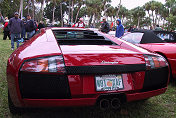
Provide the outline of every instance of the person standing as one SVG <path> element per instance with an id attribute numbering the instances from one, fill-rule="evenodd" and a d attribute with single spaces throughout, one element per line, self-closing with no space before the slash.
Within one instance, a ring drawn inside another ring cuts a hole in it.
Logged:
<path id="1" fill-rule="evenodd" d="M 25 28 L 27 33 L 27 37 L 28 39 L 32 38 L 35 33 L 35 29 L 36 29 L 34 21 L 32 20 L 30 15 L 27 15 L 27 20 Z"/>
<path id="2" fill-rule="evenodd" d="M 162 28 L 158 25 L 157 24 L 155 30 L 158 31 L 162 31 Z"/>
<path id="3" fill-rule="evenodd" d="M 22 21 L 23 25 L 21 33 L 21 38 L 26 38 L 26 29 L 25 31 L 26 21 L 24 16 L 22 19 Z"/>
<path id="4" fill-rule="evenodd" d="M 85 28 L 85 23 L 83 22 L 83 18 L 80 18 L 78 22 L 78 23 L 75 24 L 71 27 L 84 28 Z"/>
<path id="5" fill-rule="evenodd" d="M 45 28 L 45 26 L 42 20 L 41 22 L 40 20 L 40 24 L 39 22 L 38 27 L 39 31 L 41 28 Z"/>
<path id="6" fill-rule="evenodd" d="M 122 36 L 123 36 L 124 32 L 124 28 L 122 24 L 121 25 L 121 20 L 119 19 L 117 19 L 117 25 L 116 32 L 115 36 L 119 38 Z"/>
<path id="7" fill-rule="evenodd" d="M 101 32 L 107 33 L 111 30 L 110 29 L 108 22 L 107 22 L 105 17 L 103 17 L 103 23 L 101 25 Z"/>
<path id="8" fill-rule="evenodd" d="M 19 15 L 18 12 L 15 12 L 14 15 L 14 17 L 9 20 L 8 28 L 10 29 L 11 37 L 11 50 L 14 50 L 14 38 L 20 38 L 20 36 L 23 24 L 22 25 L 22 21 L 23 20 L 19 19 Z M 19 42 L 17 41 L 16 40 L 17 44 L 17 49 L 19 46 Z"/>
<path id="9" fill-rule="evenodd" d="M 8 27 L 8 23 L 9 21 L 10 20 L 6 19 L 4 24 L 3 33 L 4 33 L 3 40 L 7 40 L 6 39 L 8 35 L 10 41 L 11 38 L 10 37 L 10 31 Z"/>

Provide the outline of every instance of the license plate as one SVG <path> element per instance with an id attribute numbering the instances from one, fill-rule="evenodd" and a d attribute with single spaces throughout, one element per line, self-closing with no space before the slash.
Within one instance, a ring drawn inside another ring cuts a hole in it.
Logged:
<path id="1" fill-rule="evenodd" d="M 109 91 L 123 89 L 123 82 L 122 75 L 102 75 L 100 76 L 95 76 L 96 86 L 96 90 L 99 91 Z"/>

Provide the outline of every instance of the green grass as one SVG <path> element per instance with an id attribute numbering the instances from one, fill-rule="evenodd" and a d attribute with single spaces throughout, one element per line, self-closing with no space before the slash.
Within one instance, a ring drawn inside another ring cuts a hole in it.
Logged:
<path id="1" fill-rule="evenodd" d="M 38 110 L 34 109 L 24 113 L 24 114 L 13 116 L 10 113 L 8 109 L 7 91 L 6 72 L 6 68 L 7 60 L 10 55 L 12 52 L 10 46 L 10 40 L 2 40 L 2 35 L 0 35 L 0 118 L 12 118 L 10 117 L 17 118 L 69 118 L 67 117 L 74 118 L 176 118 L 176 86 L 170 84 L 166 93 L 149 99 L 146 101 L 141 101 L 129 103 L 124 104 L 120 110 L 113 111 L 113 110 L 106 111 L 106 112 L 98 110 L 98 109 L 90 107 L 86 108 L 79 108 L 59 109 L 46 109 Z"/>

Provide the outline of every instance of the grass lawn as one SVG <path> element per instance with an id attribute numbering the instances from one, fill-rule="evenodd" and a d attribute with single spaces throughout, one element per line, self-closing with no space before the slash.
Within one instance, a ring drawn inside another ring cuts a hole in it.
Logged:
<path id="1" fill-rule="evenodd" d="M 34 109 L 24 113 L 24 114 L 13 116 L 10 113 L 8 109 L 7 91 L 6 72 L 6 66 L 7 60 L 9 56 L 12 52 L 10 46 L 10 40 L 2 40 L 2 34 L 0 34 L 0 118 L 52 118 L 69 118 L 67 117 L 74 118 L 176 118 L 176 84 L 175 86 L 171 84 L 168 87 L 168 89 L 166 93 L 155 97 L 153 97 L 144 102 L 144 101 L 129 103 L 124 104 L 120 110 L 113 111 L 113 110 L 106 111 L 101 111 L 97 109 L 91 107 L 87 108 L 79 108 L 59 109 L 41 109 L 43 110 Z"/>

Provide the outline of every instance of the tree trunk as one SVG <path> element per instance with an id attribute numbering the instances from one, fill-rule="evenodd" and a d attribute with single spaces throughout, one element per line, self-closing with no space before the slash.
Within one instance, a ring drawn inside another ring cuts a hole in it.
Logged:
<path id="1" fill-rule="evenodd" d="M 74 1 L 72 0 L 72 5 L 71 18 L 71 23 L 73 23 L 73 15 L 74 5 Z"/>
<path id="2" fill-rule="evenodd" d="M 35 11 L 34 0 L 32 0 L 32 18 L 34 21 L 35 17 Z"/>
<path id="3" fill-rule="evenodd" d="M 148 9 L 149 19 L 151 17 Z"/>
<path id="4" fill-rule="evenodd" d="M 117 14 L 117 19 L 119 16 L 118 15 L 120 10 L 121 4 L 121 0 L 120 0 L 118 9 Z"/>
<path id="5" fill-rule="evenodd" d="M 106 5 L 104 3 L 104 16 L 107 17 L 106 10 Z"/>
<path id="6" fill-rule="evenodd" d="M 92 21 L 93 15 L 91 15 L 89 21 L 88 27 L 90 27 Z"/>
<path id="7" fill-rule="evenodd" d="M 157 15 L 156 13 L 155 22 L 155 26 L 157 23 L 157 19 L 158 21 Z"/>
<path id="8" fill-rule="evenodd" d="M 71 1 L 69 0 L 69 6 L 68 19 L 68 23 L 70 23 L 70 18 L 71 6 Z"/>
<path id="9" fill-rule="evenodd" d="M 140 17 L 138 17 L 138 28 L 140 28 Z"/>
<path id="10" fill-rule="evenodd" d="M 165 24 L 165 19 L 163 19 L 163 29 Z"/>
<path id="11" fill-rule="evenodd" d="M 95 26 L 96 14 L 94 12 L 94 16 L 93 14 L 94 17 L 93 24 L 94 28 Z"/>
<path id="12" fill-rule="evenodd" d="M 63 27 L 63 19 L 62 6 L 62 2 L 60 3 L 60 7 L 61 19 L 61 27 Z"/>
<path id="13" fill-rule="evenodd" d="M 52 25 L 54 25 L 55 19 L 55 3 L 52 5 L 54 5 L 53 8 L 52 21 Z"/>
<path id="14" fill-rule="evenodd" d="M 81 5 L 79 5 L 76 17 L 75 20 L 75 24 L 76 22 L 78 18 L 78 16 L 80 11 Z"/>
<path id="15" fill-rule="evenodd" d="M 43 15 L 44 11 L 44 8 L 45 0 L 43 0 L 41 4 L 41 15 L 40 20 L 44 21 L 43 20 L 43 17 L 44 13 Z"/>
<path id="16" fill-rule="evenodd" d="M 23 0 L 20 1 L 20 6 L 19 13 L 21 16 L 22 19 L 23 15 Z"/>
<path id="17" fill-rule="evenodd" d="M 153 22 L 153 26 L 155 29 L 155 21 L 153 12 L 155 11 L 152 11 Z"/>

